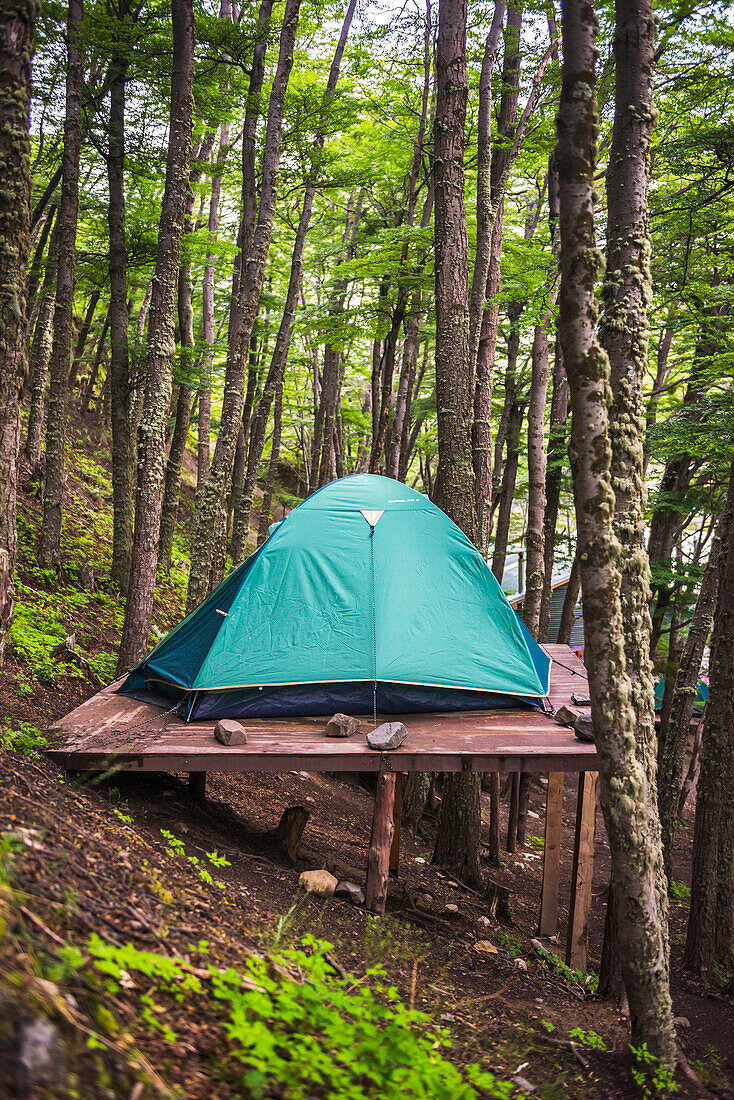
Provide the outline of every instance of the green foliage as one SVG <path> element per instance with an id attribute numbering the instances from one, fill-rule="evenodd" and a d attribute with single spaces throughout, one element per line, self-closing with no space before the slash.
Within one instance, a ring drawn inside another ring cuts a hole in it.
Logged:
<path id="1" fill-rule="evenodd" d="M 670 880 L 668 892 L 670 899 L 676 903 L 681 905 L 690 902 L 691 892 L 690 887 L 684 882 L 677 880 Z"/>
<path id="2" fill-rule="evenodd" d="M 33 724 L 24 720 L 19 720 L 13 724 L 6 722 L 0 726 L 0 745 L 4 750 L 16 752 L 28 757 L 36 757 L 49 744 L 46 736 Z"/>
<path id="3" fill-rule="evenodd" d="M 636 1084 L 641 1090 L 644 1100 L 650 1100 L 654 1097 L 667 1095 L 678 1090 L 672 1073 L 660 1064 L 659 1058 L 647 1049 L 647 1044 L 644 1042 L 638 1046 L 630 1045 L 630 1050 L 633 1060 L 633 1068 L 632 1073 Z"/>
<path id="4" fill-rule="evenodd" d="M 194 867 L 202 881 L 207 885 L 214 885 L 221 890 L 225 890 L 225 884 L 219 880 L 215 880 L 205 865 L 203 865 L 198 857 L 186 855 L 184 842 L 167 830 L 161 829 L 161 833 L 167 843 L 168 854 L 176 858 L 183 857 Z M 210 861 L 217 867 L 230 866 L 229 861 L 215 853 L 206 853 Z"/>
<path id="5" fill-rule="evenodd" d="M 537 951 L 540 958 L 550 969 L 564 977 L 568 981 L 590 992 L 595 992 L 598 988 L 598 975 L 593 972 L 586 973 L 570 969 L 559 956 L 543 948 Z"/>
<path id="6" fill-rule="evenodd" d="M 607 1050 L 606 1042 L 600 1034 L 592 1030 L 587 1031 L 579 1027 L 569 1031 L 569 1038 L 573 1040 L 580 1045 L 592 1049 L 603 1051 Z"/>

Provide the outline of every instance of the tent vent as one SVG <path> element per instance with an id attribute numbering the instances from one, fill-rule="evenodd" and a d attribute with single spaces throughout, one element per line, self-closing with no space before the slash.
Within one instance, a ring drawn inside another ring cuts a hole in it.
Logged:
<path id="1" fill-rule="evenodd" d="M 361 513 L 368 523 L 373 529 L 383 514 L 383 510 L 361 510 Z"/>

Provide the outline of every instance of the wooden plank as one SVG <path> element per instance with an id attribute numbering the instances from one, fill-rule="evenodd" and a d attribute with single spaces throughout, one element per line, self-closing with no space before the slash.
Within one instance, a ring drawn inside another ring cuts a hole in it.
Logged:
<path id="1" fill-rule="evenodd" d="M 570 907 L 566 955 L 566 964 L 573 969 L 583 971 L 586 967 L 588 948 L 588 922 L 591 903 L 595 840 L 598 772 L 581 772 L 579 778 Z"/>
<path id="2" fill-rule="evenodd" d="M 389 873 L 390 853 L 394 831 L 393 810 L 395 794 L 396 776 L 395 772 L 382 772 L 378 775 L 368 861 L 365 895 L 365 906 L 367 910 L 381 916 L 385 913 Z"/>
<path id="3" fill-rule="evenodd" d="M 557 933 L 558 899 L 560 876 L 560 866 L 564 776 L 564 772 L 550 772 L 548 778 L 546 805 L 545 834 L 540 912 L 538 926 L 538 935 L 553 936 Z"/>
<path id="4" fill-rule="evenodd" d="M 395 797 L 393 815 L 394 831 L 390 853 L 389 870 L 393 876 L 397 877 L 399 869 L 403 794 L 404 774 L 400 772 L 396 775 Z"/>
<path id="5" fill-rule="evenodd" d="M 500 775 L 498 771 L 489 772 L 490 814 L 489 839 L 489 861 L 492 866 L 500 867 Z"/>

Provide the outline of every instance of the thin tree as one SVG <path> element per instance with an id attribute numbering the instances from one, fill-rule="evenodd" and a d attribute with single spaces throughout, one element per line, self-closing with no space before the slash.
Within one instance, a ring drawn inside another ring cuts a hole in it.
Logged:
<path id="1" fill-rule="evenodd" d="M 635 718 L 631 703 L 631 683 L 625 667 L 624 628 L 620 598 L 621 548 L 613 526 L 614 498 L 611 482 L 609 432 L 609 363 L 596 337 L 597 313 L 594 290 L 602 260 L 595 240 L 594 185 L 598 123 L 595 74 L 597 21 L 589 0 L 566 0 L 562 9 L 563 79 L 558 121 L 558 159 L 560 198 L 561 276 L 559 331 L 569 384 L 572 410 L 571 451 L 586 645 L 585 649 L 602 793 L 602 807 L 610 845 L 613 887 L 619 933 L 625 944 L 621 965 L 635 1042 L 642 1042 L 669 1072 L 676 1064 L 676 1046 L 668 978 L 664 916 L 659 910 L 655 853 L 649 850 L 655 808 L 645 770 L 635 752 Z"/>
<path id="2" fill-rule="evenodd" d="M 648 328 L 647 303 L 651 295 L 647 198 L 652 130 L 655 27 L 651 0 L 615 0 L 615 111 L 606 186 L 608 211 L 606 277 L 601 291 L 604 305 L 600 336 L 609 360 L 612 401 L 610 417 L 611 473 L 615 501 L 614 528 L 620 545 L 621 597 L 626 669 L 631 688 L 637 757 L 645 772 L 650 804 L 648 856 L 656 868 L 659 917 L 667 948 L 667 884 L 664 876 L 661 834 L 657 808 L 657 752 L 651 652 L 650 569 L 645 542 L 646 483 L 644 469 L 645 409 L 644 389 L 648 362 Z"/>
<path id="3" fill-rule="evenodd" d="M 435 347 L 438 438 L 438 504 L 473 542 L 477 534 L 471 440 L 473 399 L 469 322 L 468 242 L 464 192 L 464 135 L 468 89 L 466 54 L 467 0 L 441 0 L 436 51 L 437 96 L 434 135 L 435 157 L 435 276 L 436 338 Z M 475 888 L 480 885 L 479 846 L 481 819 L 479 774 L 453 773 L 445 777 L 440 819 L 433 858 Z"/>
<path id="4" fill-rule="evenodd" d="M 169 140 L 167 156 L 165 188 L 162 203 L 147 338 L 147 381 L 138 438 L 138 470 L 134 533 L 129 586 L 118 665 L 118 674 L 127 671 L 143 656 L 146 649 L 152 616 L 156 572 L 165 457 L 165 431 L 171 395 L 173 362 L 175 354 L 175 311 L 191 148 L 195 26 L 192 0 L 172 0 L 173 52 Z"/>
<path id="5" fill-rule="evenodd" d="M 230 315 L 228 356 L 220 428 L 206 481 L 197 495 L 191 550 L 191 566 L 187 596 L 187 610 L 191 611 L 206 597 L 210 586 L 215 546 L 210 533 L 220 527 L 226 489 L 230 477 L 244 401 L 245 358 L 258 310 L 274 223 L 278 189 L 284 103 L 293 62 L 301 0 L 287 0 L 281 30 L 279 54 L 269 102 L 263 156 L 259 206 L 250 241 L 243 240 L 239 270 L 235 277 Z M 246 204 L 252 204 L 252 196 L 247 195 Z"/>
<path id="6" fill-rule="evenodd" d="M 732 462 L 725 510 L 720 521 L 721 549 L 718 558 L 718 593 L 712 638 L 710 668 L 710 687 L 706 710 L 696 802 L 690 911 L 686 941 L 685 964 L 688 969 L 710 979 L 715 964 L 730 965 L 733 940 L 734 894 L 734 806 L 731 799 L 734 786 L 734 595 L 734 466 Z"/>
<path id="7" fill-rule="evenodd" d="M 66 425 L 68 382 L 72 345 L 74 292 L 81 142 L 83 59 L 81 40 L 81 27 L 83 16 L 83 0 L 69 0 L 66 41 L 67 45 L 66 98 L 60 202 L 58 216 L 58 261 L 50 370 L 50 382 L 45 441 L 45 467 L 43 489 L 43 516 L 38 548 L 38 560 L 41 565 L 50 566 L 60 555 L 63 492 L 65 473 Z"/>
<path id="8" fill-rule="evenodd" d="M 31 67 L 35 46 L 35 26 L 40 6 L 35 0 L 16 0 L 4 5 L 0 14 L 0 162 L 3 166 L 3 178 L 0 190 L 0 341 L 0 669 L 3 665 L 7 634 L 12 621 L 15 595 L 14 574 L 17 545 L 16 506 L 18 455 L 20 436 L 20 409 L 26 362 L 26 271 L 30 250 L 30 159 L 29 118 L 31 87 Z"/>

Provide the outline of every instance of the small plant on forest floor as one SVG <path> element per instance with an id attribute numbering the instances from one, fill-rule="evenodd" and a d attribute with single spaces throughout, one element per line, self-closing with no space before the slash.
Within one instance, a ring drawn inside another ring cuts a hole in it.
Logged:
<path id="1" fill-rule="evenodd" d="M 643 1042 L 640 1046 L 629 1045 L 633 1061 L 632 1075 L 636 1084 L 640 1088 L 643 1100 L 651 1100 L 655 1097 L 663 1096 L 678 1090 L 672 1073 L 660 1064 L 659 1058 L 647 1049 L 647 1044 Z"/>
<path id="2" fill-rule="evenodd" d="M 539 836 L 532 835 L 527 838 L 527 843 L 531 848 L 539 850 L 544 850 L 545 844 L 544 838 Z"/>
<path id="3" fill-rule="evenodd" d="M 690 888 L 686 883 L 678 880 L 671 880 L 668 891 L 670 899 L 677 904 L 684 904 L 690 902 L 691 893 Z"/>
<path id="4" fill-rule="evenodd" d="M 507 932 L 499 928 L 494 935 L 496 942 L 509 954 L 513 957 L 518 957 L 524 955 L 522 939 L 519 935 Z"/>
<path id="5" fill-rule="evenodd" d="M 207 885 L 213 885 L 222 890 L 226 889 L 225 884 L 219 880 L 215 880 L 207 868 L 198 857 L 186 855 L 184 842 L 167 830 L 161 829 L 161 833 L 167 843 L 167 853 L 175 858 L 182 857 L 186 859 L 197 872 L 201 880 Z M 206 853 L 211 862 L 218 868 L 231 865 L 224 856 L 219 856 L 215 853 Z"/>
<path id="6" fill-rule="evenodd" d="M 569 982 L 580 987 L 587 992 L 596 993 L 598 986 L 598 975 L 591 970 L 587 973 L 569 968 L 560 957 L 544 948 L 537 950 L 538 957 L 556 973 L 564 977 Z"/>
<path id="7" fill-rule="evenodd" d="M 705 1085 L 714 1089 L 726 1088 L 728 1083 L 720 1051 L 713 1046 L 709 1046 L 703 1055 L 692 1063 L 693 1068 Z"/>
<path id="8" fill-rule="evenodd" d="M 47 746 L 48 742 L 42 731 L 28 721 L 20 720 L 15 723 L 15 728 L 9 723 L 4 723 L 0 728 L 0 746 L 7 751 L 17 752 L 27 757 L 37 757 L 42 750 Z"/>
<path id="9" fill-rule="evenodd" d="M 335 974 L 329 953 L 334 945 L 305 936 L 303 944 L 262 958 L 247 958 L 241 967 L 223 970 L 209 965 L 210 980 L 202 981 L 184 960 L 137 949 L 131 944 L 110 945 L 94 934 L 86 945 L 93 969 L 106 992 L 137 997 L 141 1008 L 127 1027 L 132 1038 L 143 1030 L 158 1032 L 169 1043 L 177 1038 L 168 1023 L 171 997 L 181 1011 L 205 998 L 207 1017 L 229 1042 L 217 1057 L 216 1073 L 237 1100 L 250 1100 L 277 1095 L 303 1100 L 308 1097 L 342 1096 L 362 1100 L 379 1095 L 431 1100 L 510 1099 L 516 1091 L 513 1082 L 500 1080 L 477 1064 L 458 1067 L 446 1057 L 452 1037 L 427 1014 L 407 1008 L 377 967 L 358 980 L 352 974 Z M 78 947 L 61 950 L 59 964 L 69 973 L 89 967 Z"/>
<path id="10" fill-rule="evenodd" d="M 600 1034 L 592 1030 L 587 1031 L 580 1027 L 571 1030 L 568 1037 L 582 1047 L 603 1051 L 607 1051 L 607 1046 L 606 1042 Z"/>

